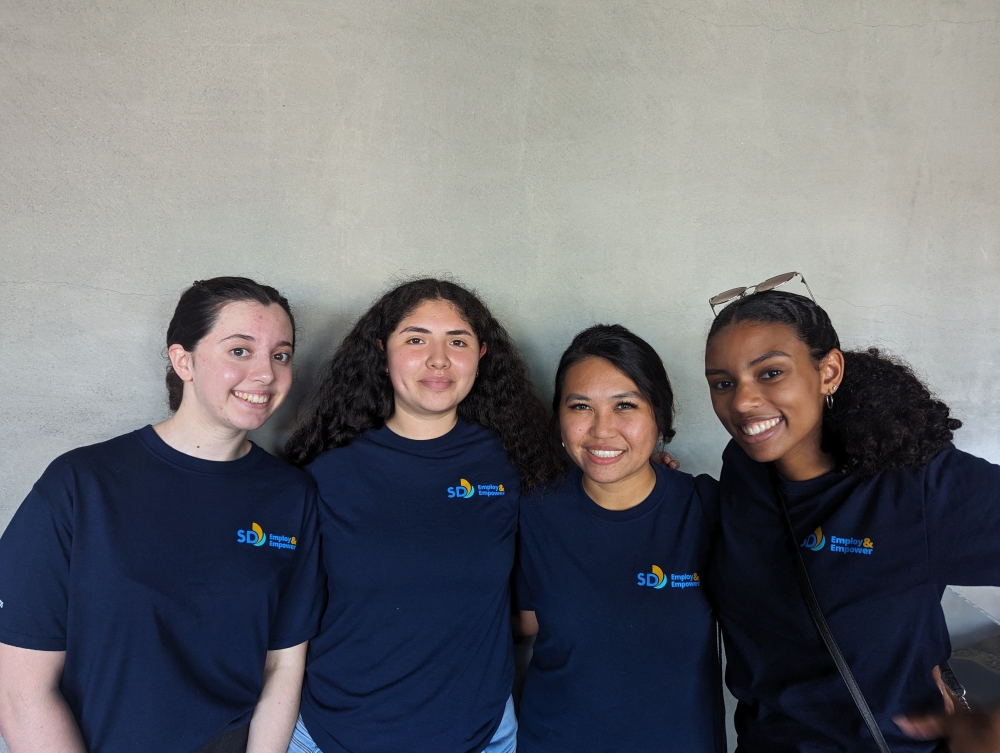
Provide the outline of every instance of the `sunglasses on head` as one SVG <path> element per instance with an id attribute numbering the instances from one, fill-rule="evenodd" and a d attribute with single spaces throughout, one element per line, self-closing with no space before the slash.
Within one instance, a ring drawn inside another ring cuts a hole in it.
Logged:
<path id="1" fill-rule="evenodd" d="M 746 296 L 764 292 L 775 289 L 798 277 L 806 287 L 810 297 L 815 303 L 815 299 L 803 275 L 798 272 L 789 272 L 768 279 L 758 284 L 747 287 L 738 287 L 730 289 L 716 295 L 709 299 L 709 303 L 714 315 L 717 315 L 716 307 Z"/>

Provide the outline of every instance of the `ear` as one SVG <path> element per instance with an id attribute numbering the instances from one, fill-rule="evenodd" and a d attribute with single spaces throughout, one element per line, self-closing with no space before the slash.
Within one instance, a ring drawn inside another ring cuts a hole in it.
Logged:
<path id="1" fill-rule="evenodd" d="M 836 391 L 843 379 L 844 373 L 844 356 L 842 351 L 835 348 L 825 355 L 821 360 L 818 365 L 821 378 L 821 393 L 824 395 L 831 395 Z"/>
<path id="2" fill-rule="evenodd" d="M 188 382 L 193 381 L 193 353 L 185 350 L 182 345 L 175 343 L 168 348 L 168 354 L 173 370 L 182 381 Z"/>
<path id="3" fill-rule="evenodd" d="M 487 345 L 485 342 L 481 344 L 479 355 L 479 359 L 483 358 L 487 351 Z"/>
<path id="4" fill-rule="evenodd" d="M 385 350 L 384 344 L 382 340 L 380 339 L 376 339 L 376 345 L 379 350 L 384 352 Z"/>

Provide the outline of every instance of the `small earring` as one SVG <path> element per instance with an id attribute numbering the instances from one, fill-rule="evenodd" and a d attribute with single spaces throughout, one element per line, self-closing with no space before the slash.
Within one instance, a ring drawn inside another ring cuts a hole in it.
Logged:
<path id="1" fill-rule="evenodd" d="M 565 447 L 565 443 L 563 442 L 561 442 L 561 445 L 564 449 Z"/>
<path id="2" fill-rule="evenodd" d="M 834 402 L 834 398 L 832 393 L 825 396 L 825 402 L 827 409 L 832 409 Z"/>

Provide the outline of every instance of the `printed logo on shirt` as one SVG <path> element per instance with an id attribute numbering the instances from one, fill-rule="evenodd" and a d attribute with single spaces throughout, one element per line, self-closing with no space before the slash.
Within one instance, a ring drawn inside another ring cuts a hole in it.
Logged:
<path id="1" fill-rule="evenodd" d="M 480 484 L 475 486 L 462 477 L 458 486 L 447 487 L 448 498 L 469 498 L 477 494 L 487 497 L 496 496 L 504 496 L 506 492 L 503 484 Z"/>
<path id="2" fill-rule="evenodd" d="M 819 551 L 825 546 L 826 540 L 821 527 L 817 527 L 814 532 L 807 537 L 800 546 L 803 548 L 808 548 L 814 551 Z"/>
<path id="3" fill-rule="evenodd" d="M 668 582 L 671 588 L 684 588 L 701 587 L 700 578 L 697 573 L 681 574 L 671 573 L 668 581 L 666 574 L 657 564 L 651 567 L 652 572 L 647 573 L 641 572 L 637 574 L 637 585 L 641 587 L 649 587 L 660 590 L 667 586 Z"/>
<path id="4" fill-rule="evenodd" d="M 241 529 L 237 531 L 237 542 L 249 544 L 258 547 L 263 546 L 266 544 L 274 548 L 295 550 L 297 547 L 297 537 L 277 534 L 266 534 L 258 523 L 253 522 L 250 529 Z"/>
<path id="5" fill-rule="evenodd" d="M 4 604 L 2 600 L 0 600 L 0 608 L 3 608 Z"/>
<path id="6" fill-rule="evenodd" d="M 855 538 L 851 537 L 842 537 L 831 535 L 829 539 L 829 551 L 834 553 L 849 554 L 871 555 L 874 551 L 874 544 L 870 537 Z M 823 549 L 827 541 L 820 526 L 802 542 L 801 547 L 817 551 Z"/>

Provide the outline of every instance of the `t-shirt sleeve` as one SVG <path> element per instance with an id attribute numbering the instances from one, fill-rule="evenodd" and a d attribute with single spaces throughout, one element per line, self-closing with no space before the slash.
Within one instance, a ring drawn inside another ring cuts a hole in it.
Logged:
<path id="1" fill-rule="evenodd" d="M 72 469 L 66 458 L 59 458 L 51 464 L 19 507 L 0 539 L 0 642 L 13 646 L 37 650 L 64 651 L 66 647 L 66 631 L 72 538 L 73 493 L 74 486 Z"/>
<path id="2" fill-rule="evenodd" d="M 310 481 L 308 489 L 300 536 L 293 563 L 279 598 L 278 610 L 272 622 L 268 650 L 278 650 L 291 647 L 311 639 L 318 634 L 325 602 L 325 580 L 320 556 L 321 550 L 317 500 L 317 492 Z"/>
<path id="3" fill-rule="evenodd" d="M 518 521 L 518 531 L 515 562 L 514 566 L 512 583 L 513 591 L 513 604 L 516 610 L 527 611 L 534 611 L 534 607 L 526 573 L 524 568 L 526 555 L 524 551 L 524 530 L 528 501 L 522 498 L 520 502 Z"/>
<path id="4" fill-rule="evenodd" d="M 925 471 L 925 512 L 931 577 L 941 585 L 1000 585 L 1000 466 L 950 447 L 933 459 Z"/>

